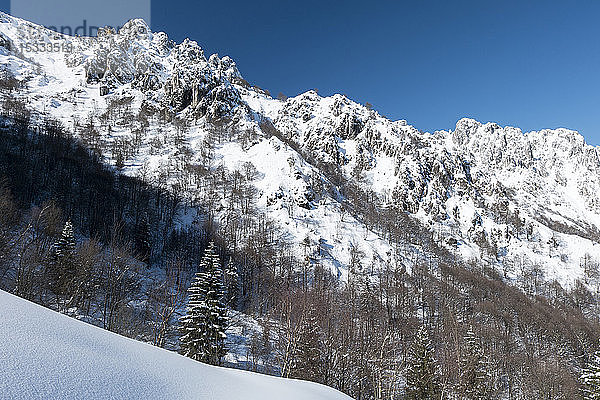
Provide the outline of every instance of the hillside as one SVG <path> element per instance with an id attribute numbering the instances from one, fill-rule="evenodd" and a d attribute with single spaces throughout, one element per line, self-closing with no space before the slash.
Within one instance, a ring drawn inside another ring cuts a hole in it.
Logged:
<path id="1" fill-rule="evenodd" d="M 600 148 L 586 144 L 582 136 L 568 128 L 530 132 L 464 118 L 448 131 L 424 132 L 402 120 L 394 121 L 340 94 L 324 97 L 314 89 L 293 97 L 273 97 L 243 76 L 230 56 L 206 55 L 200 44 L 188 39 L 176 44 L 163 32 L 152 32 L 143 20 L 131 20 L 118 32 L 103 28 L 95 38 L 69 37 L 0 12 L 0 289 L 119 334 L 172 350 L 181 350 L 180 319 L 189 304 L 188 289 L 196 274 L 208 272 L 202 260 L 213 243 L 211 268 L 227 288 L 220 300 L 233 320 L 225 333 L 227 354 L 213 363 L 321 383 L 359 399 L 400 398 L 410 392 L 410 374 L 416 362 L 415 347 L 427 348 L 439 367 L 422 376 L 438 379 L 447 398 L 466 398 L 465 369 L 476 365 L 487 378 L 478 389 L 493 399 L 579 398 L 581 369 L 598 347 L 600 296 Z"/>
<path id="2" fill-rule="evenodd" d="M 225 400 L 236 399 L 284 399 L 297 400 L 320 399 L 350 399 L 339 392 L 318 384 L 266 376 L 253 373 L 209 366 L 159 348 L 132 340 L 59 314 L 0 290 L 0 357 L 2 361 L 0 368 L 0 397 L 14 400 L 23 399 L 195 399 Z"/>
<path id="3" fill-rule="evenodd" d="M 585 254 L 596 263 L 600 258 L 600 220 L 597 193 L 600 188 L 600 149 L 587 145 L 578 133 L 563 129 L 524 133 L 520 129 L 466 119 L 458 121 L 455 129 L 431 134 L 422 132 L 403 121 L 391 121 L 341 95 L 321 97 L 314 90 L 286 100 L 273 99 L 265 92 L 248 84 L 231 58 L 214 55 L 206 58 L 201 47 L 190 39 L 176 45 L 165 33 L 152 33 L 142 20 L 129 21 L 119 33 L 101 31 L 98 38 L 69 38 L 4 14 L 0 18 L 0 32 L 3 38 L 2 62 L 17 79 L 28 82 L 17 91 L 35 114 L 56 119 L 95 149 L 100 148 L 111 164 L 123 164 L 123 172 L 137 177 L 142 171 L 148 180 L 171 186 L 193 199 L 202 198 L 201 190 L 182 170 L 182 164 L 205 165 L 207 158 L 201 149 L 216 139 L 211 162 L 230 171 L 251 167 L 256 171 L 252 184 L 256 190 L 254 200 L 260 211 L 278 222 L 302 255 L 300 243 L 324 244 L 320 260 L 338 274 L 345 276 L 350 259 L 348 248 L 355 246 L 377 263 L 388 260 L 394 247 L 382 232 L 365 223 L 365 217 L 354 213 L 345 216 L 339 204 L 347 200 L 357 207 L 351 188 L 344 193 L 341 181 L 348 182 L 375 199 L 379 208 L 393 207 L 414 217 L 442 246 L 468 260 L 478 260 L 495 265 L 507 278 L 518 282 L 524 276 L 517 266 L 523 258 L 531 269 L 540 265 L 547 279 L 569 286 L 584 276 L 581 259 Z M 61 51 L 31 51 L 32 44 L 54 46 Z M 92 123 L 97 137 L 89 137 L 82 128 Z"/>

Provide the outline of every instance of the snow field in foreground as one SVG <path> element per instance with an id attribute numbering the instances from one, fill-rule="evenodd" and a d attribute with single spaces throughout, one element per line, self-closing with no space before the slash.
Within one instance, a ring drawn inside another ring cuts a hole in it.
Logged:
<path id="1" fill-rule="evenodd" d="M 57 313 L 0 290 L 0 398 L 13 400 L 28 399 L 166 399 L 288 400 L 323 399 L 328 400 L 349 399 L 349 397 L 333 389 L 314 383 L 274 377 L 243 371 L 205 365 L 172 352 L 124 337 Z"/>

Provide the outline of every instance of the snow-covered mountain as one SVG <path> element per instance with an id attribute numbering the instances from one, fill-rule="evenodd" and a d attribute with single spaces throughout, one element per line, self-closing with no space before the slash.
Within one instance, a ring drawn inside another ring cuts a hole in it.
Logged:
<path id="1" fill-rule="evenodd" d="M 329 387 L 309 382 L 279 378 L 248 372 L 206 365 L 168 351 L 118 335 L 57 313 L 0 290 L 0 318 L 3 322 L 0 326 L 0 356 L 2 360 L 0 367 L 0 397 L 7 399 L 175 399 L 259 399 L 263 400 L 276 399 L 304 400 L 309 399 L 349 399 L 349 397 Z"/>
<path id="2" fill-rule="evenodd" d="M 340 179 L 362 190 L 376 210 L 391 209 L 412 216 L 443 248 L 468 260 L 493 264 L 508 279 L 517 280 L 532 269 L 541 270 L 547 279 L 557 279 L 566 286 L 584 275 L 584 264 L 600 261 L 600 148 L 588 145 L 577 132 L 561 129 L 525 133 L 516 128 L 462 118 L 453 130 L 425 133 L 401 120 L 392 121 L 340 94 L 322 98 L 313 90 L 288 99 L 275 99 L 243 78 L 231 57 L 207 56 L 195 41 L 171 42 L 165 33 L 153 33 L 142 20 L 131 20 L 118 33 L 101 29 L 97 38 L 68 37 L 5 14 L 0 14 L 0 61 L 22 84 L 16 91 L 38 118 L 56 118 L 93 147 L 101 142 L 107 162 L 123 166 L 124 173 L 139 176 L 178 191 L 194 200 L 202 189 L 183 172 L 183 163 L 205 165 L 208 152 L 211 165 L 231 171 L 251 170 L 258 210 L 276 221 L 299 254 L 318 245 L 315 257 L 345 278 L 353 248 L 378 265 L 394 257 L 410 266 L 412 261 L 384 233 L 369 224 L 362 214 L 348 212 L 354 201 L 341 186 Z M 96 144 L 79 129 L 91 121 L 95 124 Z M 186 215 L 182 223 L 191 223 L 202 216 Z M 217 145 L 207 150 L 207 138 Z M 228 206 L 224 203 L 215 210 L 219 213 Z"/>

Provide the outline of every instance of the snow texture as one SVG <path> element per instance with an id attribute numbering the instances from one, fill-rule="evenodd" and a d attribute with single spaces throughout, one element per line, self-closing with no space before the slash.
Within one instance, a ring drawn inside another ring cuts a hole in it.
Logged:
<path id="1" fill-rule="evenodd" d="M 130 339 L 87 324 L 57 313 L 0 290 L 0 390 L 0 398 L 13 400 L 50 399 L 193 399 L 232 400 L 236 399 L 253 400 L 305 400 L 310 399 L 341 400 L 349 397 L 333 389 L 313 383 L 267 376 L 249 372 L 205 365 L 172 352 Z"/>

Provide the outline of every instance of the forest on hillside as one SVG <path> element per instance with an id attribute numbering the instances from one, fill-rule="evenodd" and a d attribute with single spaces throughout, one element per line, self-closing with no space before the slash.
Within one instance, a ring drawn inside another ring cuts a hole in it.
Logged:
<path id="1" fill-rule="evenodd" d="M 212 162 L 210 149 L 226 140 L 239 140 L 240 133 L 216 122 L 207 144 L 204 164 L 180 162 L 181 185 L 191 182 L 204 189 L 194 198 L 181 195 L 181 188 L 164 183 L 126 175 L 104 163 L 103 152 L 112 151 L 126 158 L 129 151 L 135 151 L 135 141 L 119 143 L 116 149 L 103 148 L 93 119 L 75 127 L 83 141 L 76 139 L 67 127 L 42 115 L 33 115 L 23 101 L 11 95 L 19 83 L 7 78 L 2 81 L 4 95 L 0 131 L 0 288 L 45 306 L 132 338 L 182 352 L 212 364 L 223 364 L 226 346 L 219 334 L 195 339 L 193 347 L 182 337 L 200 321 L 194 304 L 214 295 L 210 312 L 218 308 L 223 332 L 230 312 L 241 312 L 261 321 L 261 332 L 250 337 L 247 369 L 322 383 L 340 390 L 356 399 L 583 399 L 582 371 L 592 366 L 600 335 L 598 292 L 590 289 L 599 278 L 597 264 L 586 264 L 586 280 L 567 289 L 539 278 L 534 268 L 525 275 L 524 289 L 508 283 L 490 264 L 465 262 L 439 244 L 440 240 L 399 207 L 378 208 L 373 196 L 350 183 L 331 165 L 319 166 L 339 188 L 345 199 L 343 209 L 386 237 L 397 251 L 377 266 L 357 248 L 352 248 L 347 280 L 343 282 L 320 264 L 324 243 L 302 242 L 304 253 L 300 258 L 275 223 L 255 208 L 254 172 L 250 164 L 240 170 L 229 170 Z M 181 223 L 193 210 L 200 211 L 190 224 Z M 399 260 L 414 260 L 410 269 Z M 264 126 L 264 131 L 277 136 L 277 131 Z M 175 142 L 181 139 L 176 135 L 163 140 Z M 216 219 L 216 208 L 227 215 Z M 414 253 L 414 245 L 425 251 Z"/>

